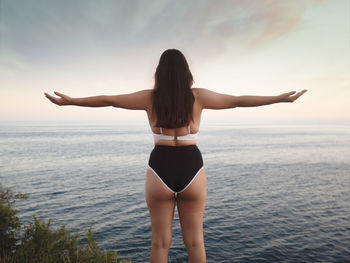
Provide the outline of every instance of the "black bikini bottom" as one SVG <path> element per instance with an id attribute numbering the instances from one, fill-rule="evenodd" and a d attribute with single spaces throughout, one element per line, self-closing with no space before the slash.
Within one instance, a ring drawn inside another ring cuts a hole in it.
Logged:
<path id="1" fill-rule="evenodd" d="M 196 145 L 178 146 L 170 146 L 156 145 L 151 153 L 148 164 L 150 168 L 154 173 L 168 189 L 175 193 L 175 196 L 185 190 L 194 180 L 203 166 L 202 154 Z"/>

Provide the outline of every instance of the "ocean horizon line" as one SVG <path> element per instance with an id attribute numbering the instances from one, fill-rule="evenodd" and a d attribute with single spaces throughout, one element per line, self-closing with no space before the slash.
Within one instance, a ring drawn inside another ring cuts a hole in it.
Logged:
<path id="1" fill-rule="evenodd" d="M 268 125 L 271 124 L 312 124 L 339 124 L 350 125 L 350 118 L 315 118 L 297 119 L 293 118 L 289 119 L 284 119 L 280 118 L 263 120 L 259 119 L 248 118 L 246 119 L 224 120 L 215 120 L 207 119 L 201 120 L 201 125 L 228 125 L 247 124 L 251 125 L 258 124 L 264 124 Z M 51 123 L 60 124 L 97 124 L 120 125 L 127 125 L 138 126 L 149 125 L 146 118 L 143 120 L 139 119 L 119 120 L 94 120 L 96 119 L 88 120 L 81 119 L 73 120 L 74 119 L 69 120 L 57 119 L 53 120 L 43 119 L 44 120 L 36 119 L 29 120 L 19 119 L 15 119 L 11 120 L 7 119 L 0 120 L 0 126 L 4 124 L 30 124 L 28 123 L 36 124 L 40 123 L 45 124 L 53 124 Z"/>

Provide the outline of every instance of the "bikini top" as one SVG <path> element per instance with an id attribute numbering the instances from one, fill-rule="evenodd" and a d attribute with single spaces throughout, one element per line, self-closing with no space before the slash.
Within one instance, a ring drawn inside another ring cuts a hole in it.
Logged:
<path id="1" fill-rule="evenodd" d="M 198 134 L 198 132 L 193 134 L 190 133 L 190 125 L 188 125 L 188 134 L 182 136 L 178 136 L 166 135 L 162 133 L 162 129 L 160 126 L 160 130 L 161 134 L 159 134 L 152 132 L 153 134 L 154 140 L 197 140 Z"/>

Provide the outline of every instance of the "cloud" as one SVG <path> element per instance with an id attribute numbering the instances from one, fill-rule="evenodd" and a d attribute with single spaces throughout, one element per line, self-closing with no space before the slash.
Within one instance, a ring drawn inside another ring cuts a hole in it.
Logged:
<path id="1" fill-rule="evenodd" d="M 302 20 L 303 15 L 306 10 L 325 1 L 316 0 L 294 1 L 288 0 L 284 1 L 272 0 L 237 0 L 235 1 L 210 1 L 198 3 L 198 13 L 188 22 L 187 31 L 184 32 L 185 38 L 190 39 L 190 37 L 185 34 L 190 32 L 193 37 L 194 42 L 188 43 L 198 47 L 203 47 L 203 50 L 207 50 L 211 47 L 221 51 L 236 45 L 240 48 L 256 48 L 289 33 L 297 27 Z M 194 29 L 191 32 L 188 28 Z"/>
<path id="2" fill-rule="evenodd" d="M 20 0 L 15 1 L 5 0 L 1 2 L 0 20 L 1 52 L 9 50 L 31 63 L 42 63 L 66 59 L 71 59 L 88 54 L 102 54 L 108 51 L 122 54 L 131 49 L 144 49 L 161 46 L 181 46 L 199 54 L 218 55 L 226 49 L 235 46 L 240 48 L 249 47 L 258 47 L 291 32 L 299 24 L 306 9 L 326 1 L 314 0 L 295 1 L 291 0 L 229 0 L 213 1 L 209 0 L 177 1 L 168 0 L 140 1 L 97 1 L 92 0 L 82 1 L 70 1 L 66 0 L 58 1 Z"/>

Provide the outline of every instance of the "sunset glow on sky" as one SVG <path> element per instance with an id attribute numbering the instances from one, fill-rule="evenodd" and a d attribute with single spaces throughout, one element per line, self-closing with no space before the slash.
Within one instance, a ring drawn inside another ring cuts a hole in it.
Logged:
<path id="1" fill-rule="evenodd" d="M 145 113 L 112 108 L 82 108 L 71 106 L 59 107 L 49 102 L 44 96 L 44 92 L 52 93 L 56 90 L 74 97 L 128 93 L 144 89 L 152 88 L 154 71 L 162 52 L 170 47 L 182 50 L 188 61 L 195 80 L 194 86 L 234 95 L 276 95 L 289 91 L 307 89 L 307 93 L 292 105 L 283 103 L 256 108 L 241 108 L 223 111 L 207 111 L 202 115 L 212 119 L 286 119 L 350 119 L 350 2 L 346 0 L 307 0 L 299 1 L 289 0 L 281 1 L 277 0 L 187 1 L 67 1 L 1 0 L 0 6 L 0 91 L 2 102 L 0 106 L 0 120 L 92 120 L 97 121 L 146 120 Z"/>

